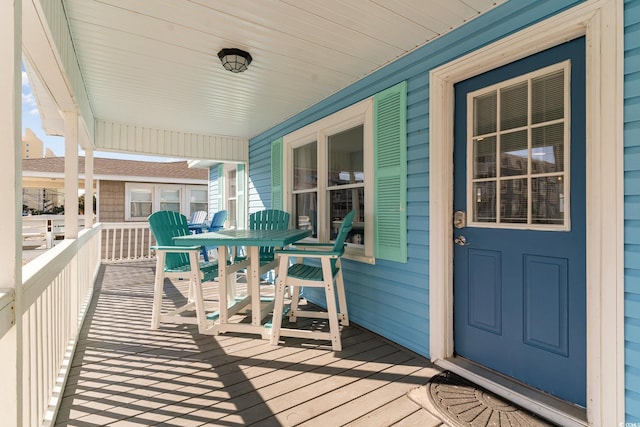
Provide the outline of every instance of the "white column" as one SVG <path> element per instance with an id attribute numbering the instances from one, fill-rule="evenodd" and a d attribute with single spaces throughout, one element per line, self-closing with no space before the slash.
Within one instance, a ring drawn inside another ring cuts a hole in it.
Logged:
<path id="1" fill-rule="evenodd" d="M 64 182 L 65 210 L 65 239 L 75 239 L 78 235 L 78 184 L 79 178 L 78 155 L 78 116 L 76 112 L 64 112 L 65 160 L 65 178 Z"/>
<path id="2" fill-rule="evenodd" d="M 0 79 L 0 134 L 7 149 L 0 158 L 0 193 L 3 199 L 3 209 L 0 209 L 0 234 L 4 236 L 0 244 L 0 292 L 15 293 L 14 313 L 20 313 L 22 271 L 21 262 L 21 212 L 22 208 L 21 175 L 21 74 L 22 5 L 20 1 L 0 1 Z M 22 325 L 19 315 L 10 329 L 0 336 L 0 376 L 2 383 L 0 390 L 0 412 L 3 425 L 22 425 L 22 367 L 21 363 Z"/>
<path id="3" fill-rule="evenodd" d="M 94 193 L 93 188 L 93 173 L 94 169 L 93 154 L 93 149 L 88 147 L 85 151 L 85 160 L 84 164 L 85 176 L 84 182 L 85 194 L 85 201 L 84 224 L 84 228 L 91 228 L 93 224 L 93 197 Z"/>

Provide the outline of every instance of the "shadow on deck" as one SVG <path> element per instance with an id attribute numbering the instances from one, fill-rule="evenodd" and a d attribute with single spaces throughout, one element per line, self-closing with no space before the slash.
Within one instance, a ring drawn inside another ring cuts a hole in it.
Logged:
<path id="1" fill-rule="evenodd" d="M 405 396 L 409 390 L 424 384 L 439 371 L 425 359 L 389 343 L 377 336 L 355 326 L 346 327 L 343 332 L 343 352 L 333 353 L 329 342 L 319 341 L 310 342 L 288 337 L 283 345 L 275 347 L 253 335 L 231 334 L 208 336 L 198 334 L 195 326 L 163 324 L 159 330 L 150 330 L 154 263 L 145 262 L 102 265 L 95 296 L 79 340 L 56 425 L 87 426 L 103 425 L 124 426 L 148 425 L 185 426 L 247 426 L 337 425 L 368 426 L 408 425 L 437 426 L 443 423 Z M 174 301 L 184 300 L 184 283 L 166 280 L 165 293 Z M 215 284 L 205 284 L 210 295 L 215 295 Z"/>

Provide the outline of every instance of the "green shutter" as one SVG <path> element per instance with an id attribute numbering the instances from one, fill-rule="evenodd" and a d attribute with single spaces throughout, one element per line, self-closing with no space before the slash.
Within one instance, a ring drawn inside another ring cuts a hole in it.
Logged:
<path id="1" fill-rule="evenodd" d="M 224 195 L 225 191 L 224 184 L 224 164 L 219 164 L 217 168 L 217 172 L 218 176 L 217 175 L 218 189 L 218 211 L 224 210 Z"/>
<path id="2" fill-rule="evenodd" d="M 406 98 L 407 86 L 405 81 L 374 96 L 374 168 L 375 172 L 374 201 L 375 257 L 383 259 L 407 263 L 407 223 L 406 204 L 407 182 L 407 147 L 406 116 L 407 102 Z"/>
<path id="3" fill-rule="evenodd" d="M 237 171 L 236 175 L 237 179 L 237 228 L 242 229 L 246 228 L 246 220 L 247 216 L 246 211 L 246 172 L 245 164 L 239 163 L 237 166 Z"/>
<path id="4" fill-rule="evenodd" d="M 271 209 L 283 209 L 282 166 L 282 146 L 283 142 L 282 138 L 280 138 L 272 142 L 271 147 L 271 182 L 272 194 Z"/>

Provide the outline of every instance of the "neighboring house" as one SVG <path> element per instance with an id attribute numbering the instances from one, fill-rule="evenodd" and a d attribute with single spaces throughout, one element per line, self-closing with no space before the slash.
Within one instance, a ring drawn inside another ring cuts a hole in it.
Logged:
<path id="1" fill-rule="evenodd" d="M 208 211 L 208 199 L 207 170 L 188 167 L 187 161 L 152 162 L 99 158 L 94 158 L 94 178 L 97 210 L 96 221 L 103 222 L 145 221 L 152 212 L 163 209 L 168 209 L 178 211 L 189 217 L 192 212 L 200 210 Z M 53 157 L 51 158 L 23 159 L 22 166 L 23 187 L 62 190 L 64 186 L 64 157 Z M 79 158 L 80 176 L 84 175 L 84 158 Z"/>

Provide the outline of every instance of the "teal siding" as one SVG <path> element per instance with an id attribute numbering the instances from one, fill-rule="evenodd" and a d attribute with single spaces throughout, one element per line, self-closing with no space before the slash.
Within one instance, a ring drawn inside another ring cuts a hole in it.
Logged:
<path id="1" fill-rule="evenodd" d="M 625 21 L 624 44 L 625 48 L 624 79 L 624 126 L 625 198 L 625 271 L 624 275 L 625 287 L 625 354 L 625 401 L 626 423 L 640 423 L 640 0 L 626 0 L 625 4 Z"/>
<path id="2" fill-rule="evenodd" d="M 406 80 L 407 84 L 407 212 L 408 235 L 407 248 L 408 259 L 406 264 L 377 259 L 374 266 L 347 260 L 343 263 L 350 317 L 354 322 L 424 356 L 429 356 L 429 279 L 428 275 L 429 261 L 429 171 L 428 167 L 429 139 L 429 71 L 434 68 L 577 4 L 577 0 L 512 0 L 473 20 L 463 27 L 441 37 L 360 80 L 284 122 L 250 140 L 249 153 L 251 188 L 250 211 L 271 205 L 270 173 L 270 142 L 291 132 Z M 636 257 L 640 260 L 640 248 Z"/>

